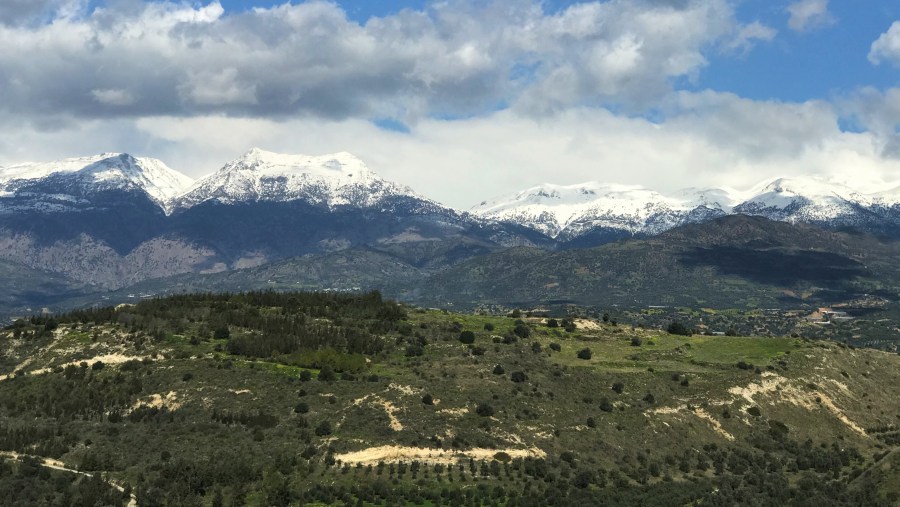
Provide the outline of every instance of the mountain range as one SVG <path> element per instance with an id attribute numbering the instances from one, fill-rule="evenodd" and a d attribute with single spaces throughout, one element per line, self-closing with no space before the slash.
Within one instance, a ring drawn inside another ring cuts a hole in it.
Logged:
<path id="1" fill-rule="evenodd" d="M 559 290 L 541 289 L 517 298 L 515 286 L 486 288 L 470 278 L 473 273 L 502 276 L 504 262 L 517 269 L 525 258 L 543 258 L 542 277 L 570 261 L 551 252 L 586 249 L 580 256 L 601 255 L 590 248 L 624 238 L 651 238 L 685 225 L 711 223 L 733 215 L 752 215 L 776 221 L 867 233 L 890 238 L 900 237 L 900 188 L 869 195 L 816 179 L 780 178 L 741 192 L 730 189 L 692 189 L 666 194 L 640 187 L 593 183 L 569 186 L 543 185 L 477 205 L 469 211 L 457 210 L 421 196 L 408 187 L 383 179 L 348 152 L 322 156 L 284 155 L 253 148 L 219 170 L 195 181 L 155 159 L 109 154 L 0 168 L 0 259 L 7 273 L 21 273 L 0 298 L 10 307 L 49 303 L 78 294 L 95 294 L 137 286 L 159 289 L 174 277 L 191 277 L 194 290 L 210 282 L 224 289 L 248 286 L 250 277 L 286 273 L 304 288 L 390 287 L 392 292 L 410 300 L 464 303 L 466 293 L 480 302 L 530 300 L 546 291 L 547 298 L 591 300 L 593 292 Z M 536 279 L 520 270 L 516 276 L 524 288 Z M 54 290 L 29 289 L 29 283 Z M 470 280 L 471 287 L 460 287 L 462 280 Z M 456 286 L 458 294 L 446 292 Z"/>
<path id="2" fill-rule="evenodd" d="M 686 189 L 667 195 L 641 187 L 604 184 L 596 182 L 566 186 L 545 184 L 477 205 L 471 210 L 481 217 L 528 226 L 564 243 L 575 242 L 580 245 L 603 243 L 604 239 L 641 235 L 653 235 L 683 224 L 700 222 L 730 214 L 761 216 L 774 220 L 815 224 L 833 228 L 850 227 L 872 233 L 895 236 L 900 230 L 900 188 L 875 193 L 865 194 L 842 185 L 808 177 L 804 178 L 780 178 L 762 183 L 744 192 L 726 188 Z"/>

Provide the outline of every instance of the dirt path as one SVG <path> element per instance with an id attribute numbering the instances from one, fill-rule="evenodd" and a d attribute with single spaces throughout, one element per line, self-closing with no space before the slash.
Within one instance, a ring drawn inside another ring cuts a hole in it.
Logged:
<path id="1" fill-rule="evenodd" d="M 86 477 L 93 478 L 95 474 L 81 471 L 69 468 L 61 461 L 49 458 L 24 454 L 8 451 L 0 451 L 0 458 L 19 460 L 23 458 L 31 458 L 37 460 L 41 466 L 51 469 L 79 475 Z M 125 488 L 120 484 L 107 479 L 106 482 L 121 493 L 125 493 Z M 131 494 L 127 507 L 138 507 L 136 496 Z"/>
<path id="2" fill-rule="evenodd" d="M 476 448 L 465 450 L 446 450 L 425 448 L 394 446 L 389 445 L 369 448 L 358 451 L 335 455 L 334 458 L 345 463 L 376 464 L 380 462 L 390 463 L 418 461 L 429 464 L 454 464 L 461 460 L 473 459 L 477 461 L 494 459 L 495 455 L 500 452 L 506 453 L 510 458 L 545 457 L 546 453 L 539 448 L 521 449 L 492 449 Z"/>

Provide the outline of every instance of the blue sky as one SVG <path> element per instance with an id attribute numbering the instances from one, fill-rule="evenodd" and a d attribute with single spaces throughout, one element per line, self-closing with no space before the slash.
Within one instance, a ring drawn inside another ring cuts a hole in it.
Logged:
<path id="1" fill-rule="evenodd" d="M 748 187 L 779 176 L 813 176 L 855 186 L 866 192 L 900 187 L 900 3 L 887 0 L 612 0 L 576 2 L 555 0 L 319 1 L 285 3 L 268 0 L 16 0 L 0 3 L 0 46 L 16 50 L 0 53 L 0 165 L 119 150 L 154 157 L 193 177 L 209 173 L 252 146 L 289 153 L 353 152 L 381 174 L 433 198 L 463 208 L 499 194 L 545 182 L 572 184 L 590 180 L 639 185 L 665 190 L 690 186 Z"/>

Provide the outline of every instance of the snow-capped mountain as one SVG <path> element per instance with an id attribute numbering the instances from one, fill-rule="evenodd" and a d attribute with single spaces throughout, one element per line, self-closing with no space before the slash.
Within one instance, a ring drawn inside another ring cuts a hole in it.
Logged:
<path id="1" fill-rule="evenodd" d="M 150 158 L 135 158 L 128 154 L 106 153 L 100 155 L 68 159 L 46 163 L 27 163 L 0 168 L 0 197 L 14 197 L 18 195 L 37 197 L 43 194 L 57 198 L 61 202 L 82 200 L 95 193 L 111 190 L 140 190 L 161 207 L 167 209 L 170 201 L 193 183 L 192 179 L 168 167 L 161 161 Z"/>
<path id="2" fill-rule="evenodd" d="M 667 195 L 638 186 L 607 185 L 595 182 L 566 186 L 545 184 L 475 206 L 471 211 L 485 218 L 514 223 L 532 228 L 562 241 L 568 241 L 598 231 L 617 232 L 621 235 L 653 235 L 683 224 L 708 220 L 720 216 L 737 213 L 760 216 L 776 220 L 812 223 L 834 227 L 853 226 L 872 232 L 894 231 L 900 228 L 900 189 L 865 195 L 846 186 L 832 183 L 816 178 L 780 178 L 764 182 L 744 192 L 728 188 L 686 189 Z"/>
<path id="3" fill-rule="evenodd" d="M 348 153 L 340 153 L 322 156 L 288 155 L 275 153 L 253 148 L 218 171 L 199 180 L 174 201 L 175 207 L 183 209 L 212 200 L 227 204 L 265 201 L 270 202 L 282 202 L 298 200 L 330 208 L 341 206 L 369 207 L 377 204 L 386 198 L 400 195 L 418 197 L 407 187 L 384 180 L 374 173 L 358 158 Z"/>
<path id="4" fill-rule="evenodd" d="M 552 237 L 564 240 L 575 238 L 593 230 L 602 229 L 622 231 L 632 234 L 645 233 L 657 233 L 687 221 L 693 216 L 706 219 L 728 213 L 733 206 L 733 199 L 725 190 L 686 190 L 677 195 L 669 196 L 638 186 L 609 185 L 596 182 L 589 182 L 584 184 L 565 186 L 546 184 L 531 188 L 508 197 L 481 203 L 471 211 L 485 218 L 516 223 L 534 228 Z"/>

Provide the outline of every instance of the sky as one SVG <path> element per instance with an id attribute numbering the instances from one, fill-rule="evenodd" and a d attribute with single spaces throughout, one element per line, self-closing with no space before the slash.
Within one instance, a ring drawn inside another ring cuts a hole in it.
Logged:
<path id="1" fill-rule="evenodd" d="M 209 174 L 252 147 L 284 153 L 353 153 L 384 178 L 406 184 L 426 196 L 460 209 L 542 183 L 573 184 L 588 181 L 640 185 L 665 192 L 686 187 L 728 186 L 742 190 L 775 177 L 817 176 L 868 192 L 900 188 L 900 4 L 894 0 L 614 0 L 603 1 L 521 0 L 274 1 L 270 0 L 0 0 L 0 165 L 113 152 L 153 157 L 194 178 Z"/>

